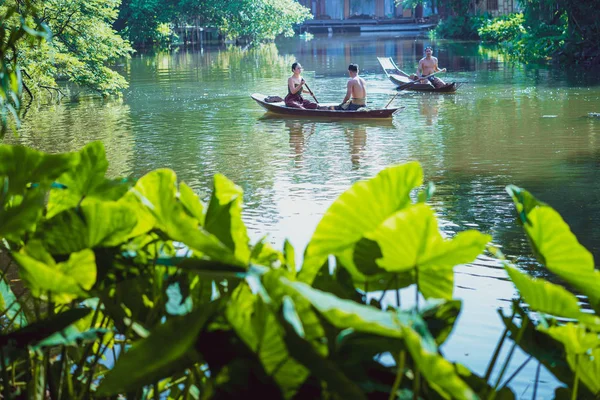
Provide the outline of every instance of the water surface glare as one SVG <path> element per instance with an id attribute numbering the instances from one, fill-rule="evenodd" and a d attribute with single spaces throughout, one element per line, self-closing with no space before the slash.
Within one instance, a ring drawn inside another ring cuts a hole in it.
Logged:
<path id="1" fill-rule="evenodd" d="M 122 68 L 131 85 L 120 102 L 86 98 L 29 111 L 20 136 L 6 139 L 51 152 L 72 151 L 95 139 L 104 141 L 110 161 L 109 175 L 139 176 L 160 166 L 174 169 L 179 178 L 203 193 L 209 193 L 213 174 L 222 173 L 245 189 L 245 218 L 253 242 L 266 234 L 278 248 L 287 236 L 300 256 L 322 214 L 336 197 L 356 181 L 373 176 L 387 166 L 412 160 L 421 161 L 426 179 L 438 187 L 432 202 L 446 234 L 473 228 L 492 235 L 494 241 L 523 268 L 536 275 L 545 275 L 530 257 L 524 235 L 514 221 L 513 206 L 504 188 L 507 184 L 518 184 L 558 209 L 581 241 L 597 257 L 600 253 L 600 119 L 587 118 L 588 112 L 600 112 L 600 80 L 598 76 L 509 63 L 499 53 L 475 43 L 440 41 L 432 43 L 441 65 L 450 71 L 443 79 L 465 82 L 456 94 L 440 95 L 403 92 L 394 101 L 407 109 L 388 122 L 344 122 L 306 121 L 268 117 L 248 96 L 254 92 L 283 96 L 291 62 L 302 62 L 307 80 L 320 102 L 340 102 L 344 95 L 347 64 L 358 63 L 368 84 L 370 105 L 383 107 L 394 93 L 392 83 L 387 80 L 375 57 L 392 56 L 400 67 L 412 73 L 429 40 L 391 35 L 349 35 L 317 36 L 312 40 L 288 39 L 256 49 L 230 47 L 181 50 L 176 52 L 137 55 Z M 457 267 L 455 295 L 465 303 L 455 331 L 442 349 L 446 356 L 483 374 L 503 327 L 496 308 L 507 309 L 516 292 L 503 271 L 494 261 L 483 257 L 472 265 Z M 533 361 L 510 383 L 518 398 L 531 398 L 537 364 Z M 542 371 L 538 398 L 551 398 L 554 381 L 548 371 Z M 507 378 L 526 358 L 518 351 L 506 374 Z M 409 289 L 402 292 L 402 306 L 411 306 L 415 293 Z M 394 294 L 385 299 L 395 303 Z"/>

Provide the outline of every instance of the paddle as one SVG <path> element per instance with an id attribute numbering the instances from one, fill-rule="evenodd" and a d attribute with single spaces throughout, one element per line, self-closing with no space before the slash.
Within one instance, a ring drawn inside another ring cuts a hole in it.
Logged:
<path id="1" fill-rule="evenodd" d="M 307 89 L 316 102 L 318 105 L 319 103 L 317 99 L 311 90 L 305 80 L 304 82 L 304 87 L 305 85 Z"/>
<path id="2" fill-rule="evenodd" d="M 385 107 L 385 108 L 389 108 L 388 107 L 400 92 L 401 91 L 414 84 L 419 82 L 424 79 L 426 79 L 433 76 L 437 74 L 446 72 L 445 68 L 441 70 L 420 78 L 416 80 L 406 83 L 402 85 L 397 88 L 398 91 L 388 103 Z"/>

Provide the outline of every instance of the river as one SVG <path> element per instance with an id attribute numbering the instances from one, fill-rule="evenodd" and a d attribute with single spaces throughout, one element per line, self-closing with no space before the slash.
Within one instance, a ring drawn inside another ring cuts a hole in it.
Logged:
<path id="1" fill-rule="evenodd" d="M 582 242 L 597 258 L 600 254 L 600 120 L 587 117 L 588 112 L 600 112 L 600 76 L 508 62 L 497 50 L 472 42 L 435 41 L 390 33 L 317 35 L 312 40 L 286 39 L 258 48 L 223 47 L 182 49 L 178 51 L 138 54 L 119 68 L 131 84 L 121 100 L 86 97 L 29 110 L 19 137 L 9 137 L 5 142 L 20 143 L 51 152 L 76 150 L 92 140 L 103 140 L 111 166 L 108 174 L 138 177 L 155 168 L 169 167 L 196 190 L 209 193 L 212 175 L 221 172 L 245 189 L 245 219 L 253 241 L 266 234 L 277 247 L 288 237 L 300 256 L 321 216 L 334 199 L 355 181 L 370 177 L 388 165 L 414 160 L 421 161 L 427 181 L 433 181 L 438 189 L 432 201 L 445 233 L 474 228 L 489 234 L 518 265 L 536 275 L 545 275 L 530 255 L 524 235 L 515 222 L 512 202 L 503 188 L 510 183 L 526 188 L 558 210 Z M 292 62 L 302 62 L 305 78 L 320 102 L 340 102 L 344 96 L 347 64 L 356 62 L 368 84 L 370 105 L 383 107 L 395 92 L 375 57 L 391 56 L 402 69 L 413 72 L 425 46 L 432 44 L 441 67 L 449 69 L 444 80 L 463 82 L 457 93 L 444 95 L 402 92 L 393 102 L 407 108 L 390 122 L 332 122 L 269 118 L 248 96 L 254 92 L 284 96 Z M 464 300 L 463 311 L 452 336 L 442 349 L 447 358 L 464 363 L 480 374 L 484 371 L 502 328 L 496 309 L 507 309 L 516 291 L 498 264 L 483 258 L 472 265 L 457 267 L 455 296 Z M 536 365 L 533 361 L 510 383 L 518 398 L 531 398 Z M 538 398 L 550 398 L 555 382 L 548 372 L 542 371 Z M 525 358 L 521 352 L 514 359 L 506 375 L 510 375 Z M 414 294 L 407 290 L 403 294 L 403 305 L 409 305 Z"/>

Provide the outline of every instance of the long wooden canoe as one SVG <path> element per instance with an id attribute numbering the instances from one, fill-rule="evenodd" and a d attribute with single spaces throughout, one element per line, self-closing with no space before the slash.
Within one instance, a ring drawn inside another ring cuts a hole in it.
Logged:
<path id="1" fill-rule="evenodd" d="M 389 79 L 395 84 L 399 86 L 411 82 L 408 74 L 398 68 L 390 56 L 389 58 L 378 57 L 378 60 Z M 429 92 L 448 93 L 455 92 L 460 85 L 455 82 L 451 82 L 440 88 L 435 88 L 429 83 L 421 84 L 423 83 L 416 83 L 407 87 L 406 90 Z"/>
<path id="2" fill-rule="evenodd" d="M 392 118 L 393 115 L 402 111 L 404 107 L 384 109 L 375 109 L 367 108 L 363 110 L 352 111 L 334 110 L 318 110 L 301 109 L 288 107 L 282 102 L 269 103 L 264 100 L 268 97 L 259 93 L 254 93 L 251 96 L 259 105 L 269 112 L 281 115 L 300 117 L 307 117 L 314 118 L 323 117 L 329 119 L 357 119 Z M 330 104 L 321 104 L 325 106 Z"/>

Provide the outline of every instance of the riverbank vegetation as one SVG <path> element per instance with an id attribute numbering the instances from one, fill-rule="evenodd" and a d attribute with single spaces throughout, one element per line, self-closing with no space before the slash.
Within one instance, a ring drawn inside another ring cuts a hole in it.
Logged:
<path id="1" fill-rule="evenodd" d="M 185 399 L 238 398 L 259 392 L 271 398 L 390 398 L 515 399 L 506 373 L 517 345 L 562 382 L 556 398 L 595 398 L 600 392 L 600 317 L 581 309 L 577 297 L 563 287 L 528 275 L 510 264 L 483 233 L 468 229 L 447 240 L 441 236 L 435 214 L 428 202 L 436 188 L 424 184 L 421 166 L 416 162 L 390 167 L 371 179 L 355 183 L 330 206 L 317 227 L 298 266 L 297 250 L 287 240 L 280 251 L 263 239 L 251 244 L 241 217 L 243 190 L 221 175 L 216 175 L 206 203 L 169 169 L 154 170 L 137 180 L 108 179 L 105 175 L 108 165 L 102 144 L 95 141 L 76 153 L 50 155 L 18 146 L 0 146 L 0 176 L 4 188 L 0 203 L 1 270 L 0 379 L 3 399 L 46 394 L 47 398 L 112 398 L 119 394 L 129 399 Z M 518 290 L 510 309 L 499 314 L 506 328 L 485 371 L 475 371 L 445 358 L 440 348 L 452 332 L 463 303 L 454 298 L 454 266 L 472 261 L 486 249 L 498 258 Z M 580 245 L 560 216 L 549 206 L 522 189 L 511 186 L 507 189 L 516 206 L 516 221 L 521 224 L 542 267 L 588 297 L 592 309 L 600 312 L 600 277 L 590 253 Z M 398 290 L 414 293 L 415 302 L 402 306 Z M 512 344 L 506 357 L 498 356 L 505 341 Z"/>
<path id="2" fill-rule="evenodd" d="M 566 0 L 533 0 L 522 3 L 523 13 L 493 18 L 486 16 L 469 16 L 468 12 L 460 13 L 455 11 L 455 15 L 441 21 L 435 31 L 436 38 L 480 39 L 487 42 L 500 44 L 505 51 L 520 61 L 549 61 L 570 64 L 576 63 L 591 66 L 600 64 L 600 23 L 594 16 L 600 6 L 600 0 L 585 2 Z M 466 1 L 457 0 L 457 5 Z"/>

